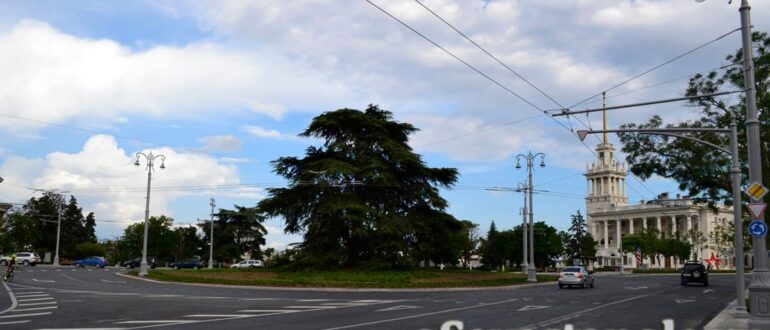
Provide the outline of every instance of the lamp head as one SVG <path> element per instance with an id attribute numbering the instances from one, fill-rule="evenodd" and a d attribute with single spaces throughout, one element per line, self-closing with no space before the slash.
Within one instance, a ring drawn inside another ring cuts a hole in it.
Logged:
<path id="1" fill-rule="evenodd" d="M 160 166 L 160 169 L 165 169 L 165 165 L 163 161 Z"/>
<path id="2" fill-rule="evenodd" d="M 138 157 L 134 163 L 135 166 L 139 166 L 140 164 Z"/>
<path id="3" fill-rule="evenodd" d="M 519 162 L 517 161 L 515 168 L 517 169 L 521 169 L 521 166 Z"/>
<path id="4" fill-rule="evenodd" d="M 539 166 L 542 168 L 544 168 L 546 166 L 543 159 L 542 161 L 541 159 L 541 162 Z"/>

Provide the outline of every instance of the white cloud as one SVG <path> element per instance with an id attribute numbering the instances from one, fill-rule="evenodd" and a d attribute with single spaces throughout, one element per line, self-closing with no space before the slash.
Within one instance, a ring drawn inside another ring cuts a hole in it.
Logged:
<path id="1" fill-rule="evenodd" d="M 203 149 L 207 151 L 220 152 L 234 152 L 240 150 L 242 146 L 242 141 L 236 137 L 232 135 L 218 135 L 214 136 L 209 136 L 198 138 L 198 141 L 203 144 Z"/>
<path id="2" fill-rule="evenodd" d="M 0 34 L 0 71 L 5 72 L 4 77 L 0 82 L 0 113 L 49 122 L 63 122 L 73 118 L 86 117 L 91 121 L 105 121 L 110 122 L 125 115 L 183 118 L 202 113 L 249 110 L 279 119 L 289 108 L 295 109 L 309 101 L 329 106 L 348 91 L 344 85 L 328 80 L 321 74 L 301 62 L 267 52 L 243 52 L 220 44 L 201 42 L 179 47 L 159 46 L 143 51 L 134 51 L 113 41 L 85 39 L 66 34 L 42 22 L 26 20 L 19 23 L 9 31 Z M 299 93 L 303 94 L 301 100 L 295 97 Z M 9 125 L 6 120 L 1 125 Z"/>
<path id="3" fill-rule="evenodd" d="M 248 133 L 256 137 L 265 138 L 279 139 L 285 137 L 281 133 L 275 130 L 267 129 L 258 126 L 250 125 L 245 125 L 240 128 L 240 130 Z"/>
<path id="4" fill-rule="evenodd" d="M 111 135 L 94 135 L 86 141 L 81 151 L 74 153 L 54 152 L 41 159 L 27 159 L 19 157 L 9 157 L 0 167 L 11 183 L 20 186 L 27 186 L 45 189 L 60 189 L 76 196 L 84 212 L 95 212 L 98 230 L 102 230 L 102 225 L 123 227 L 144 217 L 147 172 L 145 159 L 141 157 L 141 167 L 132 165 L 135 159 L 134 154 L 121 149 Z M 156 155 L 164 155 L 166 170 L 161 170 L 156 162 L 152 182 L 150 215 L 165 214 L 174 217 L 169 205 L 182 196 L 210 196 L 213 191 L 207 186 L 236 185 L 240 183 L 238 171 L 235 166 L 222 164 L 210 156 L 198 153 L 181 153 L 168 147 L 152 150 L 142 150 L 145 154 L 151 151 Z M 215 190 L 218 197 L 237 198 L 243 203 L 255 202 L 264 197 L 259 188 L 242 187 L 230 190 Z M 11 192 L 22 203 L 31 193 L 19 187 Z M 112 221 L 100 224 L 99 219 Z M 177 188 L 183 186 L 191 188 Z"/>

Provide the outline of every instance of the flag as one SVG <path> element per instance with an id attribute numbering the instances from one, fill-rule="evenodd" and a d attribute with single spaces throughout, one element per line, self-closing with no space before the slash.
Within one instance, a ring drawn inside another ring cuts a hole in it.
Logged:
<path id="1" fill-rule="evenodd" d="M 641 267 L 642 261 L 642 256 L 640 247 L 637 247 L 635 253 L 636 260 L 637 266 L 637 267 Z"/>

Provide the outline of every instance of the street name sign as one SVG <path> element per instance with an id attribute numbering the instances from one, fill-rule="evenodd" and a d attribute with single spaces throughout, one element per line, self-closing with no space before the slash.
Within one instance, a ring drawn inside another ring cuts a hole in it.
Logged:
<path id="1" fill-rule="evenodd" d="M 768 229 L 766 224 L 762 221 L 755 220 L 750 223 L 750 224 L 748 228 L 749 232 L 753 237 L 757 238 L 762 237 L 766 234 Z"/>
<path id="2" fill-rule="evenodd" d="M 764 212 L 766 208 L 767 204 L 765 203 L 750 203 L 749 205 L 748 203 L 748 208 L 751 214 L 753 220 L 754 219 L 764 219 Z"/>
<path id="3" fill-rule="evenodd" d="M 753 182 L 745 191 L 746 194 L 750 196 L 753 200 L 761 200 L 765 195 L 768 191 L 767 187 L 758 182 Z"/>

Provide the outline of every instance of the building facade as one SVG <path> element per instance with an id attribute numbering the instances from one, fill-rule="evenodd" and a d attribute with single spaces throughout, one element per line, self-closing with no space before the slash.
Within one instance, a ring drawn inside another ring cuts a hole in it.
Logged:
<path id="1" fill-rule="evenodd" d="M 637 268 L 637 262 L 634 254 L 621 252 L 623 236 L 641 232 L 642 230 L 655 229 L 665 238 L 676 238 L 691 243 L 693 252 L 691 259 L 699 260 L 719 268 L 734 268 L 732 242 L 725 239 L 721 234 L 733 229 L 729 225 L 734 220 L 731 209 L 720 207 L 716 212 L 705 205 L 695 203 L 688 197 L 669 198 L 668 193 L 661 193 L 655 200 L 643 201 L 636 205 L 629 205 L 626 193 L 626 182 L 627 172 L 624 164 L 616 161 L 614 155 L 615 147 L 610 143 L 601 143 L 596 148 L 598 159 L 592 164 L 587 166 L 585 175 L 587 184 L 586 211 L 588 229 L 598 243 L 594 267 L 609 267 Z M 686 261 L 673 257 L 652 257 L 643 251 L 642 267 L 655 268 L 678 268 Z"/>

